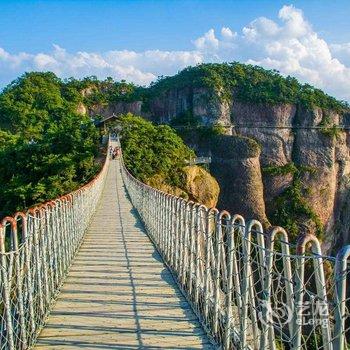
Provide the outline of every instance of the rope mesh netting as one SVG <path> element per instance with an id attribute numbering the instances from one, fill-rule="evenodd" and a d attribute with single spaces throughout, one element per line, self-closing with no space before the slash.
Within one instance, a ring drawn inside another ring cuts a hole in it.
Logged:
<path id="1" fill-rule="evenodd" d="M 11 217 L 4 218 L 0 226 L 0 350 L 18 350 L 30 348 L 34 343 L 49 314 L 51 306 L 67 273 L 76 252 L 79 247 L 101 194 L 108 166 L 109 160 L 107 159 L 101 172 L 95 179 L 75 192 L 31 209 L 25 213 L 20 212 Z"/>
<path id="2" fill-rule="evenodd" d="M 349 296 L 346 289 L 350 270 L 347 264 L 350 248 L 346 247 L 340 251 L 336 258 L 323 256 L 319 242 L 315 236 L 307 235 L 300 238 L 297 244 L 291 244 L 284 229 L 276 227 L 264 233 L 261 223 L 255 220 L 247 222 L 239 215 L 231 216 L 228 212 L 211 209 L 193 202 L 161 192 L 142 183 L 133 177 L 123 165 L 122 170 L 124 181 L 133 205 L 137 209 L 149 235 L 208 333 L 217 343 L 227 349 L 346 349 L 350 337 Z"/>
<path id="3" fill-rule="evenodd" d="M 350 252 L 349 246 L 342 248 L 335 258 L 322 255 L 319 241 L 312 234 L 301 237 L 297 244 L 291 244 L 285 231 L 277 226 L 265 233 L 260 222 L 254 220 L 246 223 L 243 217 L 203 206 L 156 190 L 136 180 L 122 164 L 123 180 L 133 204 L 140 216 L 148 233 L 207 332 L 217 344 L 226 349 L 312 349 L 338 350 L 349 348 L 350 327 L 348 286 L 350 269 L 347 262 Z M 101 173 L 91 183 L 68 195 L 32 209 L 25 213 L 19 213 L 2 221 L 0 238 L 0 350 L 19 350 L 31 347 L 44 324 L 59 290 L 91 219 L 103 187 L 109 161 L 107 160 Z"/>

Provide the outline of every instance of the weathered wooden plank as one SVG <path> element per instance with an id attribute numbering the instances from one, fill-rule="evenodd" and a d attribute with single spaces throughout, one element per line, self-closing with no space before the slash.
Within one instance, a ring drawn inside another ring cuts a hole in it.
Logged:
<path id="1" fill-rule="evenodd" d="M 155 250 L 144 231 L 127 196 L 122 183 L 118 161 L 113 161 L 109 170 L 104 191 L 96 213 L 63 287 L 46 326 L 41 333 L 35 349 L 161 349 L 208 349 L 212 348 L 200 325 L 185 299 L 176 286 L 170 273 L 164 266 L 159 255 Z"/>

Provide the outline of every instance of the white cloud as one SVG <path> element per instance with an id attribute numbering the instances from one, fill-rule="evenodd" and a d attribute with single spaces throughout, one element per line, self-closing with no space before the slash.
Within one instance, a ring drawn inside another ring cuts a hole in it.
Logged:
<path id="1" fill-rule="evenodd" d="M 304 17 L 302 11 L 292 6 L 283 6 L 278 15 L 279 21 L 274 21 L 264 17 L 259 17 L 242 28 L 241 32 L 236 35 L 228 43 L 221 30 L 221 37 L 217 37 L 212 29 L 194 43 L 206 43 L 210 40 L 215 45 L 205 45 L 204 60 L 227 61 L 236 60 L 253 64 L 261 65 L 267 68 L 279 70 L 282 74 L 295 76 L 302 81 L 312 84 L 341 99 L 350 100 L 350 43 L 333 45 L 326 42 L 313 30 L 311 25 Z"/>
<path id="2" fill-rule="evenodd" d="M 293 5 L 288 6 L 284 5 L 281 9 L 278 16 L 284 22 L 284 26 L 282 29 L 283 34 L 288 37 L 295 38 L 301 37 L 308 34 L 312 30 L 310 24 L 304 20 L 302 11 L 300 9 L 296 9 Z"/>
<path id="3" fill-rule="evenodd" d="M 215 36 L 215 34 L 214 29 L 210 29 L 210 30 L 201 37 L 200 37 L 194 41 L 194 44 L 197 50 L 202 51 L 208 51 L 215 50 L 219 48 L 219 41 Z"/>
<path id="4" fill-rule="evenodd" d="M 210 29 L 200 37 L 193 41 L 193 50 L 185 51 L 172 51 L 150 50 L 142 52 L 137 52 L 130 50 L 112 50 L 105 52 L 84 52 L 80 51 L 71 53 L 57 45 L 53 45 L 52 52 L 39 53 L 33 54 L 25 53 L 11 54 L 0 47 L 0 84 L 7 84 L 18 75 L 25 71 L 38 70 L 51 70 L 61 77 L 95 75 L 101 78 L 111 76 L 116 79 L 125 79 L 140 84 L 148 84 L 159 75 L 170 75 L 187 66 L 205 62 L 238 61 L 261 65 L 267 68 L 279 70 L 282 74 L 295 76 L 302 81 L 312 84 L 341 99 L 350 100 L 350 43 L 338 44 L 327 43 L 313 30 L 312 25 L 305 19 L 301 10 L 291 6 L 283 6 L 279 11 L 277 20 L 261 17 L 255 19 L 239 30 L 235 31 L 225 25 L 217 36 L 214 29 Z"/>
<path id="5" fill-rule="evenodd" d="M 234 39 L 237 35 L 238 34 L 234 32 L 233 33 L 231 29 L 227 27 L 223 27 L 221 30 L 221 34 L 224 40 L 228 40 L 229 41 Z"/>

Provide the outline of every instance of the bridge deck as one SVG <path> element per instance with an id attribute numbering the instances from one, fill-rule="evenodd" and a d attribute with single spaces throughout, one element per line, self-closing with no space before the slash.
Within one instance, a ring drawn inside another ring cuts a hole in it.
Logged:
<path id="1" fill-rule="evenodd" d="M 113 161 L 108 172 L 105 188 L 96 213 L 82 245 L 76 257 L 46 326 L 41 333 L 35 349 L 149 349 L 208 349 L 212 348 L 205 334 L 185 299 L 181 294 L 144 231 L 128 198 L 122 183 L 119 161 Z"/>

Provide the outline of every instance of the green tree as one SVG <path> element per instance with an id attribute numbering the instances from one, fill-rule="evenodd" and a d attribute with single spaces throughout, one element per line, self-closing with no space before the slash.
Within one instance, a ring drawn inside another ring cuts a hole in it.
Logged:
<path id="1" fill-rule="evenodd" d="M 78 115 L 75 111 L 80 100 L 79 91 L 72 82 L 64 83 L 52 73 L 26 73 L 4 89 L 0 96 L 0 166 L 2 170 L 0 174 L 0 211 L 1 215 L 9 214 L 17 210 L 22 210 L 32 205 L 49 200 L 78 188 L 81 184 L 89 180 L 98 170 L 95 160 L 97 154 L 98 132 L 92 123 L 89 117 Z"/>
<path id="2" fill-rule="evenodd" d="M 129 114 L 121 117 L 120 121 L 122 128 L 122 141 L 124 160 L 127 167 L 132 173 L 136 177 L 142 181 L 145 181 L 155 175 L 161 175 L 169 185 L 181 187 L 183 183 L 183 176 L 182 168 L 186 165 L 186 161 L 195 155 L 192 150 L 186 146 L 182 140 L 171 127 L 164 125 L 157 126 L 139 117 Z"/>

